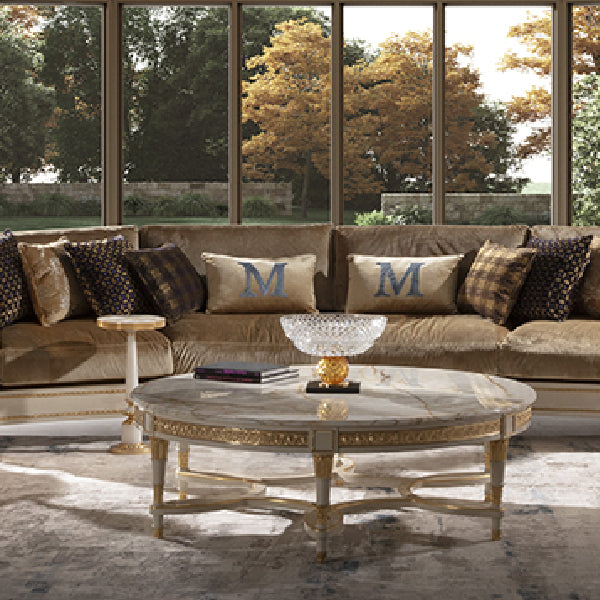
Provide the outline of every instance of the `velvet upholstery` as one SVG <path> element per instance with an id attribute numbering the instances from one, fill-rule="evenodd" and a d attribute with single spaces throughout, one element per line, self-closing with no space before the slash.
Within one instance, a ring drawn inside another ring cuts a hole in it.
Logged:
<path id="1" fill-rule="evenodd" d="M 2 330 L 1 376 L 3 386 L 18 385 L 37 385 L 85 382 L 96 382 L 106 380 L 124 380 L 126 364 L 126 332 L 98 328 L 94 319 L 68 319 L 46 328 L 36 323 L 17 323 Z M 153 377 L 171 374 L 173 365 L 170 346 L 166 337 L 158 331 L 142 331 L 137 333 L 139 376 L 144 377 Z"/>
<path id="2" fill-rule="evenodd" d="M 180 247 L 200 274 L 204 276 L 206 271 L 202 256 L 203 252 L 255 258 L 274 258 L 307 254 L 316 254 L 315 280 L 314 279 L 317 310 L 332 310 L 330 262 L 331 224 L 309 224 L 307 225 L 147 225 L 140 228 L 140 247 L 154 247 L 170 242 Z"/>
<path id="3" fill-rule="evenodd" d="M 460 287 L 477 253 L 486 240 L 508 247 L 522 246 L 526 243 L 527 227 L 519 225 L 501 226 L 399 225 L 401 226 L 375 226 L 371 227 L 351 226 L 341 226 L 336 228 L 333 233 L 334 272 L 335 276 L 334 290 L 335 310 L 343 310 L 347 292 L 348 279 L 347 258 L 349 254 L 359 254 L 375 256 L 393 256 L 416 257 L 465 254 L 459 265 L 458 276 L 458 287 Z"/>

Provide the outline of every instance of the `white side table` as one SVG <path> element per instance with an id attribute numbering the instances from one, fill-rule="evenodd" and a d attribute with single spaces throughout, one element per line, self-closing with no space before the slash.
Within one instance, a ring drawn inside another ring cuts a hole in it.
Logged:
<path id="1" fill-rule="evenodd" d="M 164 317 L 153 315 L 105 315 L 97 318 L 97 326 L 106 329 L 126 331 L 127 337 L 126 380 L 125 378 L 127 408 L 125 413 L 126 417 L 121 426 L 121 442 L 112 446 L 109 452 L 121 454 L 139 454 L 149 452 L 151 447 L 143 443 L 143 431 L 134 423 L 133 406 L 131 399 L 132 390 L 138 385 L 138 368 L 136 334 L 139 331 L 159 329 L 167 325 Z"/>

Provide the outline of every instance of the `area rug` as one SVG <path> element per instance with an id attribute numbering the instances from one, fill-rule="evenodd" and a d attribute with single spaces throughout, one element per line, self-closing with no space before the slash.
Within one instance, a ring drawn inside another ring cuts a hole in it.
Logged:
<path id="1" fill-rule="evenodd" d="M 220 512 L 165 517 L 165 540 L 153 539 L 148 507 L 152 495 L 149 456 L 116 456 L 106 452 L 113 440 L 95 437 L 3 437 L 0 429 L 0 599 L 9 600 L 25 598 L 70 599 L 192 599 L 196 600 L 281 599 L 472 599 L 600 599 L 600 437 L 514 438 L 511 443 L 505 490 L 506 511 L 501 542 L 489 541 L 490 520 L 409 510 L 347 516 L 342 530 L 331 540 L 328 564 L 316 564 L 314 542 L 306 533 L 301 515 L 290 511 Z M 410 453 L 351 457 L 361 472 L 418 474 L 431 468 L 452 471 L 482 468 L 481 448 L 462 445 L 454 448 Z M 309 456 L 257 453 L 196 447 L 192 448 L 191 467 L 253 475 L 301 473 L 312 469 Z M 175 452 L 171 449 L 167 497 L 173 497 Z M 336 501 L 365 493 L 336 487 L 332 500 Z M 451 491 L 451 495 L 479 498 L 482 492 L 478 487 Z M 298 489 L 292 495 L 311 498 L 312 489 Z M 372 489 L 369 494 L 389 494 L 387 489 Z M 279 488 L 278 494 L 293 493 Z"/>

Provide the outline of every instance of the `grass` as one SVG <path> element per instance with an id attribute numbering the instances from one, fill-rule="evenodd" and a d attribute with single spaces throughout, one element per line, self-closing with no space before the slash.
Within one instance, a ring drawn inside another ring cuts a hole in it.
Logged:
<path id="1" fill-rule="evenodd" d="M 73 216 L 47 217 L 20 216 L 18 217 L 3 217 L 0 221 L 0 230 L 9 229 L 16 231 L 48 229 L 57 229 L 83 227 L 96 227 L 100 225 L 100 216 L 96 217 L 92 216 L 84 217 Z M 159 217 L 127 216 L 123 218 L 125 225 L 134 224 L 140 226 L 147 224 L 159 223 L 163 224 L 174 223 L 197 224 L 224 224 L 228 222 L 226 218 L 184 217 Z M 325 209 L 311 209 L 308 213 L 308 220 L 301 219 L 300 211 L 294 208 L 293 215 L 285 217 L 276 217 L 268 219 L 244 219 L 244 224 L 271 224 L 310 223 L 329 222 L 330 218 L 329 211 Z M 345 211 L 344 222 L 349 225 L 354 223 L 354 211 Z"/>

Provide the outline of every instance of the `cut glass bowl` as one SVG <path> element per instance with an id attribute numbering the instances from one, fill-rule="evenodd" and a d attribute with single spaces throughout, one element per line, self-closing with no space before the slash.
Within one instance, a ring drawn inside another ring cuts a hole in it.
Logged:
<path id="1" fill-rule="evenodd" d="M 300 351 L 317 356 L 350 356 L 360 354 L 368 350 L 383 332 L 387 322 L 387 317 L 380 315 L 350 314 L 340 313 L 324 313 L 320 314 L 297 314 L 280 316 L 280 321 L 285 334 Z"/>

